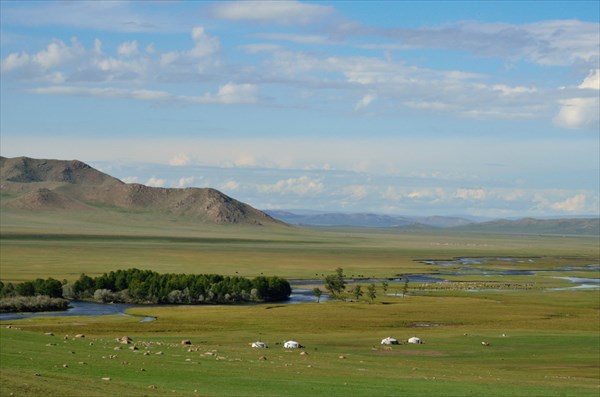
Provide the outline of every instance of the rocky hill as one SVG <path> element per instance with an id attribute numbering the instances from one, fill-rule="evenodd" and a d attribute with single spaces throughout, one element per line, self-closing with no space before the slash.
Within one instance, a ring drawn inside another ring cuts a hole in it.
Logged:
<path id="1" fill-rule="evenodd" d="M 206 188 L 189 188 L 183 189 L 150 187 L 139 184 L 128 184 L 99 171 L 80 161 L 51 160 L 35 159 L 25 157 L 11 158 L 0 157 L 0 182 L 1 206 L 3 210 L 52 211 L 133 211 L 161 215 L 180 216 L 188 220 L 216 224 L 273 225 L 282 225 L 283 223 L 252 207 L 236 200 L 214 189 Z"/>

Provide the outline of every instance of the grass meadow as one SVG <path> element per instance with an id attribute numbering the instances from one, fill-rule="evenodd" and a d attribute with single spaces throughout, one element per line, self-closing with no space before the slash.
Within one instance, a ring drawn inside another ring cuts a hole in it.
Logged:
<path id="1" fill-rule="evenodd" d="M 599 277 L 596 271 L 555 272 L 558 268 L 598 263 L 598 237 L 484 235 L 351 229 L 247 228 L 221 228 L 157 225 L 134 229 L 100 226 L 79 231 L 46 221 L 31 228 L 18 227 L 9 221 L 2 223 L 0 277 L 5 282 L 50 277 L 73 280 L 83 272 L 92 276 L 121 268 L 136 267 L 160 272 L 213 273 L 254 277 L 261 274 L 311 280 L 342 266 L 347 275 L 383 277 L 413 273 L 435 273 L 441 269 L 414 260 L 477 256 L 497 258 L 518 257 L 524 261 L 498 261 L 485 266 L 505 270 L 524 268 L 536 270 L 536 276 L 453 276 L 454 281 L 493 281 L 533 283 L 534 287 L 526 290 L 488 290 L 473 292 L 458 290 L 418 289 L 411 283 L 407 297 L 385 295 L 379 284 L 375 303 L 330 301 L 320 303 L 229 306 L 195 306 L 130 308 L 127 316 L 75 317 L 44 317 L 0 322 L 0 396 L 345 396 L 597 396 L 600 390 L 600 290 L 550 290 L 572 284 L 555 276 Z M 422 337 L 426 344 L 382 347 L 379 340 L 390 335 L 403 341 L 412 336 Z M 298 340 L 306 349 L 285 351 L 280 343 L 289 339 Z M 130 350 L 114 340 L 125 335 L 133 338 L 138 350 Z M 259 339 L 268 343 L 270 349 L 251 349 L 248 344 Z M 155 316 L 154 322 L 140 322 L 141 316 Z M 181 345 L 181 339 L 190 339 L 192 345 Z"/>

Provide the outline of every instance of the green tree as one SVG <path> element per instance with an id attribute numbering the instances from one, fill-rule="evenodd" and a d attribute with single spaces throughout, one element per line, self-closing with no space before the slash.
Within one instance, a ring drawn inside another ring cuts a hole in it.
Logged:
<path id="1" fill-rule="evenodd" d="M 375 284 L 372 283 L 368 286 L 367 291 L 367 295 L 371 302 L 372 303 L 376 297 L 376 288 Z"/>
<path id="2" fill-rule="evenodd" d="M 62 297 L 62 283 L 57 280 L 52 278 L 48 278 L 48 279 L 41 283 L 40 289 L 36 291 L 39 294 L 48 296 L 54 298 L 58 298 Z"/>
<path id="3" fill-rule="evenodd" d="M 345 290 L 346 284 L 344 279 L 343 268 L 336 268 L 335 274 L 326 276 L 324 281 L 325 283 L 325 288 L 333 295 L 338 297 L 341 292 Z"/>
<path id="4" fill-rule="evenodd" d="M 34 296 L 35 294 L 35 287 L 33 282 L 27 281 L 23 282 L 16 285 L 16 291 L 18 295 L 25 296 Z"/>
<path id="5" fill-rule="evenodd" d="M 405 278 L 405 279 L 402 292 L 403 296 L 406 296 L 408 291 L 408 286 L 409 282 L 408 278 Z"/>
<path id="6" fill-rule="evenodd" d="M 382 287 L 384 295 L 386 294 L 389 286 L 388 282 L 384 281 L 382 283 Z"/>
<path id="7" fill-rule="evenodd" d="M 352 292 L 356 300 L 359 300 L 363 293 L 361 285 L 356 285 L 353 290 Z"/>
<path id="8" fill-rule="evenodd" d="M 313 293 L 317 299 L 317 303 L 321 302 L 320 301 L 320 298 L 322 294 L 322 292 L 320 288 L 317 287 L 313 289 Z"/>

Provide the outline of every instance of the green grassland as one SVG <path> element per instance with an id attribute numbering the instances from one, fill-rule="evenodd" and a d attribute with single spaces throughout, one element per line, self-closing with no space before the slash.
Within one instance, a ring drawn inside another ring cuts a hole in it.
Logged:
<path id="1" fill-rule="evenodd" d="M 143 307 L 128 310 L 129 316 L 73 317 L 46 317 L 0 322 L 0 396 L 244 396 L 597 396 L 600 390 L 600 290 L 551 291 L 547 288 L 571 286 L 568 281 L 554 276 L 599 277 L 595 271 L 551 272 L 564 267 L 599 263 L 598 237 L 513 236 L 351 229 L 250 228 L 197 226 L 163 218 L 154 225 L 149 218 L 130 227 L 127 220 L 107 219 L 81 227 L 77 220 L 61 221 L 59 215 L 40 218 L 36 223 L 13 212 L 2 218 L 0 270 L 1 281 L 19 281 L 50 277 L 74 281 L 80 274 L 97 275 L 112 270 L 134 267 L 162 272 L 226 274 L 254 277 L 261 274 L 314 280 L 341 266 L 347 275 L 385 277 L 410 273 L 436 273 L 441 269 L 415 261 L 419 259 L 450 259 L 454 257 L 519 257 L 522 261 L 493 261 L 484 266 L 505 270 L 529 269 L 539 271 L 535 276 L 454 276 L 451 281 L 533 283 L 532 289 L 466 291 L 451 289 L 419 289 L 411 283 L 408 296 L 385 296 L 379 284 L 375 303 L 330 301 L 322 303 L 218 306 Z M 416 335 L 426 342 L 422 345 L 399 345 L 385 350 L 378 342 L 387 335 L 403 340 Z M 306 346 L 304 356 L 297 350 L 285 351 L 279 343 L 292 338 Z M 132 337 L 140 350 L 131 351 L 114 340 L 125 335 Z M 250 349 L 248 343 L 257 340 L 268 342 L 269 350 Z M 140 316 L 156 316 L 156 322 L 140 322 Z M 191 339 L 192 346 L 180 345 L 181 339 Z"/>
<path id="2" fill-rule="evenodd" d="M 321 304 L 142 308 L 131 310 L 131 314 L 157 316 L 157 321 L 141 324 L 138 317 L 117 316 L 66 318 L 38 318 L 14 322 L 13 328 L 1 328 L 1 394 L 78 396 L 85 389 L 85 395 L 157 395 L 262 396 L 395 396 L 399 395 L 456 396 L 595 396 L 598 392 L 599 347 L 597 317 L 599 307 L 593 307 L 593 292 L 564 292 L 549 302 L 547 294 L 539 292 L 532 293 L 389 297 L 374 304 L 363 302 L 330 302 Z M 416 334 L 426 342 L 422 345 L 398 345 L 388 350 L 381 347 L 378 342 L 389 334 L 403 340 Z M 275 343 L 291 338 L 298 340 L 306 346 L 307 356 L 296 350 L 287 351 Z M 124 334 L 133 338 L 140 350 L 112 350 L 119 345 L 114 339 Z M 264 350 L 251 349 L 247 344 L 255 340 L 267 341 L 271 348 Z M 191 339 L 192 346 L 180 346 L 181 339 Z M 82 332 L 86 338 L 73 338 Z"/>
<path id="3" fill-rule="evenodd" d="M 550 270 L 558 266 L 597 263 L 599 239 L 592 237 L 530 236 L 516 236 L 464 234 L 439 232 L 403 233 L 381 230 L 311 230 L 287 227 L 273 228 L 260 228 L 227 226 L 213 227 L 203 225 L 191 230 L 186 226 L 169 228 L 159 222 L 156 228 L 145 228 L 137 232 L 127 228 L 84 230 L 78 233 L 71 229 L 38 227 L 29 229 L 3 226 L 0 241 L 2 256 L 0 263 L 2 281 L 24 281 L 38 277 L 74 280 L 83 272 L 89 275 L 98 275 L 108 271 L 134 267 L 162 272 L 191 273 L 212 273 L 253 277 L 262 273 L 290 278 L 320 278 L 337 267 L 342 267 L 348 276 L 389 277 L 399 274 L 435 271 L 431 267 L 415 261 L 419 259 L 450 259 L 457 256 L 514 257 L 534 257 L 533 262 L 525 264 L 500 264 L 501 268 L 524 266 L 538 270 Z"/>

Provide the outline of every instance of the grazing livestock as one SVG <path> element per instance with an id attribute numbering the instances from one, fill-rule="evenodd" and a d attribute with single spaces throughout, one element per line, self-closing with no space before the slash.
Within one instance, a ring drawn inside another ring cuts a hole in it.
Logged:
<path id="1" fill-rule="evenodd" d="M 422 344 L 424 343 L 420 338 L 416 337 L 412 337 L 408 339 L 408 343 L 411 344 Z"/>
<path id="2" fill-rule="evenodd" d="M 297 342 L 295 341 L 292 340 L 284 342 L 284 348 L 289 349 L 303 348 L 303 346 Z"/>
<path id="3" fill-rule="evenodd" d="M 381 340 L 381 345 L 398 345 L 399 343 L 397 339 L 391 337 L 387 337 Z"/>

